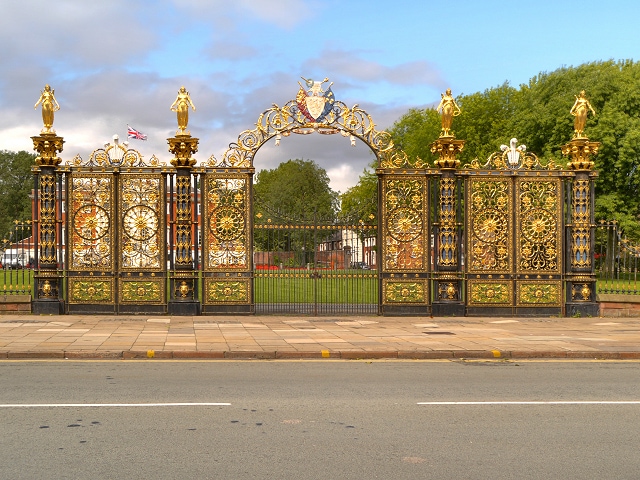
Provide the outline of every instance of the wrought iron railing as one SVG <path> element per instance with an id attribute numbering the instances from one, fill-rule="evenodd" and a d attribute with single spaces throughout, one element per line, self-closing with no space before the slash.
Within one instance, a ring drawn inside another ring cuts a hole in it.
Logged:
<path id="1" fill-rule="evenodd" d="M 597 292 L 603 294 L 623 294 L 640 295 L 640 244 L 632 241 L 627 238 L 616 221 L 600 221 L 596 228 L 595 268 L 597 280 Z"/>
<path id="2" fill-rule="evenodd" d="M 0 295 L 31 295 L 33 286 L 33 271 L 35 260 L 35 254 L 32 233 L 32 226 L 31 221 L 16 221 L 6 238 L 0 240 Z"/>

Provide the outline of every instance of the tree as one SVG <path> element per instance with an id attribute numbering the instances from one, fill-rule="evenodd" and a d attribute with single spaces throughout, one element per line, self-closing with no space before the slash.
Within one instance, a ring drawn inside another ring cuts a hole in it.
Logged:
<path id="1" fill-rule="evenodd" d="M 317 165 L 314 161 L 308 160 L 294 159 L 283 163 L 274 169 L 260 171 L 256 176 L 256 183 L 254 187 L 254 196 L 256 203 L 256 212 L 262 207 L 282 219 L 297 222 L 328 221 L 333 220 L 337 212 L 338 200 L 338 194 L 329 187 L 329 178 L 325 170 Z"/>
<path id="2" fill-rule="evenodd" d="M 392 136 L 395 146 L 409 155 L 410 158 L 418 157 L 425 161 L 432 163 L 437 158 L 430 152 L 430 143 L 434 141 L 438 136 L 441 129 L 441 121 L 438 112 L 432 108 L 424 110 L 415 109 L 410 110 L 399 119 L 394 124 L 388 131 Z"/>
<path id="3" fill-rule="evenodd" d="M 375 230 L 366 227 L 378 224 L 378 178 L 374 170 L 378 160 L 375 160 L 369 167 L 364 169 L 357 184 L 349 189 L 341 195 L 341 204 L 340 219 L 344 222 L 356 227 L 355 230 L 363 246 L 367 238 L 375 237 Z M 364 263 L 364 256 L 365 252 L 362 248 L 362 260 Z"/>
<path id="4" fill-rule="evenodd" d="M 257 223 L 269 222 L 278 225 L 316 225 L 334 222 L 338 209 L 338 194 L 329 187 L 329 178 L 325 170 L 310 160 L 295 159 L 283 163 L 274 169 L 260 171 L 256 176 L 256 183 L 254 187 L 254 201 Z M 306 235 L 304 231 L 291 229 L 283 231 L 257 229 L 254 233 L 254 241 L 257 249 L 265 251 L 278 250 L 313 253 L 315 241 L 323 240 Z M 322 230 L 324 238 L 333 233 L 328 230 Z M 306 263 L 306 259 L 300 261 Z"/>
<path id="5" fill-rule="evenodd" d="M 23 221 L 32 219 L 32 209 L 30 195 L 34 185 L 34 178 L 31 170 L 36 156 L 25 151 L 13 152 L 6 150 L 0 150 L 0 238 L 9 238 L 9 233 L 14 225 L 14 220 Z"/>
<path id="6" fill-rule="evenodd" d="M 626 235 L 640 239 L 640 88 L 640 63 L 628 60 L 585 63 L 577 67 L 562 68 L 550 73 L 542 72 L 517 89 L 506 84 L 478 93 L 458 96 L 456 100 L 463 113 L 453 121 L 453 130 L 457 138 L 467 141 L 460 158 L 462 165 L 477 157 L 483 163 L 490 154 L 514 137 L 544 161 L 552 160 L 558 164 L 566 165 L 567 159 L 561 156 L 561 146 L 569 142 L 573 134 L 573 120 L 569 112 L 577 94 L 583 89 L 598 115 L 589 118 L 585 132 L 590 140 L 601 142 L 600 152 L 594 159 L 598 176 L 596 180 L 596 219 L 618 220 Z M 393 139 L 411 158 L 419 156 L 424 160 L 433 161 L 426 151 L 439 135 L 440 119 L 436 111 L 432 108 L 422 111 L 412 109 L 400 118 L 389 131 Z"/>

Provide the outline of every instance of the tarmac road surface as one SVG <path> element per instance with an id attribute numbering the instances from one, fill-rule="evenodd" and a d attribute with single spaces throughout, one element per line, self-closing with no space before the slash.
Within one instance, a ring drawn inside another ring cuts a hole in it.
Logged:
<path id="1" fill-rule="evenodd" d="M 637 448 L 640 438 L 640 370 L 636 361 L 399 361 L 298 360 L 294 361 L 6 361 L 0 362 L 0 478 L 22 479 L 147 478 L 165 479 L 186 478 L 368 479 L 483 478 L 501 479 L 574 478 L 637 478 L 640 464 Z"/>

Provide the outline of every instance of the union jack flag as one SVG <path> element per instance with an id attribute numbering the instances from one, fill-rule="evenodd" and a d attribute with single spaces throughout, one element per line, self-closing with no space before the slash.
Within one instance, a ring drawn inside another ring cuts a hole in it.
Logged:
<path id="1" fill-rule="evenodd" d="M 134 129 L 128 125 L 127 126 L 128 130 L 127 135 L 129 139 L 147 140 L 147 135 L 144 134 Z"/>

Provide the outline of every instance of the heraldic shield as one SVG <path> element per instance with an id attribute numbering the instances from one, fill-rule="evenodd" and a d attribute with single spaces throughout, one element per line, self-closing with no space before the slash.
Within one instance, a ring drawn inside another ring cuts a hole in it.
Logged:
<path id="1" fill-rule="evenodd" d="M 335 98 L 331 88 L 332 82 L 325 92 L 321 85 L 329 80 L 326 78 L 322 81 L 316 81 L 307 79 L 301 77 L 305 82 L 307 89 L 299 81 L 300 89 L 296 96 L 296 102 L 299 109 L 306 119 L 313 123 L 317 123 L 322 122 L 327 114 L 331 111 Z"/>

